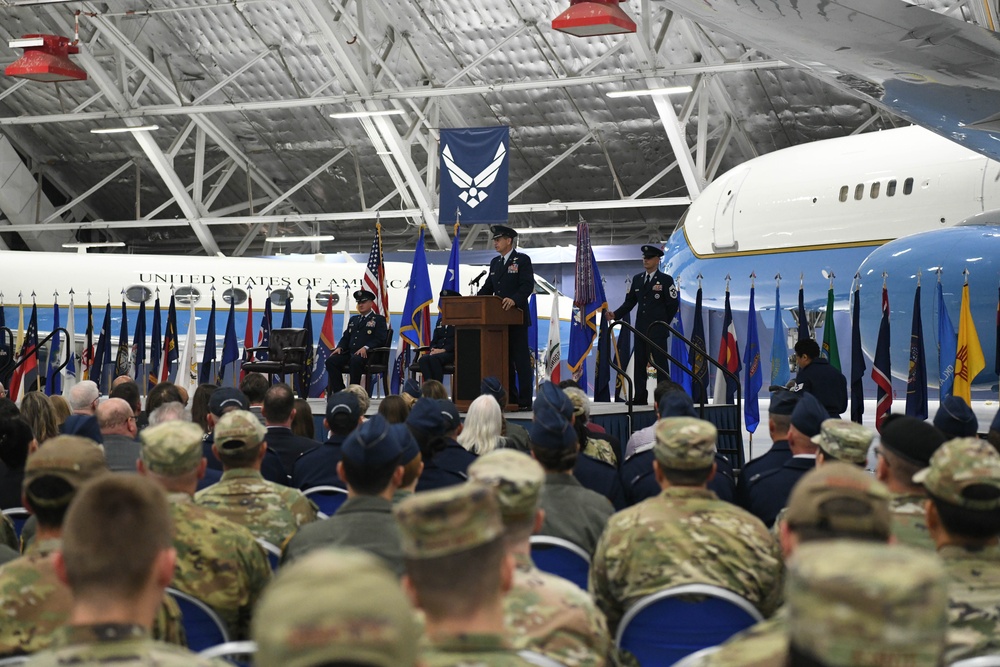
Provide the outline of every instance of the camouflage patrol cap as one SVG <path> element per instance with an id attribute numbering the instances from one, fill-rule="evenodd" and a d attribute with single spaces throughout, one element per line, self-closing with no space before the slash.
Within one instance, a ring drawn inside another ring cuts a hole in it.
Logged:
<path id="1" fill-rule="evenodd" d="M 469 478 L 493 486 L 504 522 L 514 522 L 534 517 L 539 505 L 541 489 L 546 475 L 540 464 L 527 454 L 511 449 L 497 449 L 475 460 L 468 468 Z"/>
<path id="2" fill-rule="evenodd" d="M 151 472 L 168 476 L 178 476 L 195 470 L 199 465 L 203 455 L 202 448 L 203 433 L 200 427 L 191 422 L 179 421 L 172 421 L 145 428 L 140 435 L 141 443 L 140 458 L 147 469 Z"/>
<path id="3" fill-rule="evenodd" d="M 582 389 L 575 387 L 568 387 L 563 390 L 573 405 L 573 415 L 578 416 L 583 415 L 589 418 L 590 414 L 590 402 L 588 397 Z"/>
<path id="4" fill-rule="evenodd" d="M 874 433 L 860 424 L 840 419 L 826 419 L 821 424 L 819 434 L 811 438 L 812 442 L 819 446 L 825 455 L 862 467 L 866 465 L 868 449 L 874 437 Z"/>
<path id="5" fill-rule="evenodd" d="M 493 489 L 479 482 L 468 483 L 416 494 L 401 502 L 394 510 L 400 529 L 404 556 L 413 559 L 430 559 L 463 552 L 492 541 L 503 533 L 503 526 L 497 501 Z"/>
<path id="6" fill-rule="evenodd" d="M 891 532 L 892 517 L 889 506 L 890 494 L 889 489 L 869 474 L 855 466 L 844 462 L 834 461 L 808 471 L 794 487 L 789 498 L 786 520 L 790 528 L 796 531 L 811 529 L 826 533 L 842 535 L 846 533 L 858 538 L 867 538 L 887 540 Z"/>
<path id="7" fill-rule="evenodd" d="M 799 651 L 830 667 L 881 667 L 885 665 L 907 665 L 913 667 L 936 667 L 941 664 L 947 625 L 947 594 L 946 575 L 940 560 L 933 554 L 904 546 L 842 540 L 801 545 L 790 563 L 786 583 L 790 643 Z"/>
<path id="8" fill-rule="evenodd" d="M 48 440 L 27 458 L 22 485 L 26 492 L 29 485 L 36 479 L 46 476 L 54 476 L 62 479 L 76 489 L 84 482 L 108 470 L 104 451 L 90 439 L 71 435 L 60 435 Z"/>
<path id="9" fill-rule="evenodd" d="M 262 665 L 281 665 L 285 667 L 308 667 L 313 665 L 339 663 L 363 664 L 375 667 L 411 667 L 416 664 L 421 631 L 412 608 L 393 573 L 377 557 L 356 549 L 331 548 L 314 551 L 281 570 L 265 591 L 255 610 L 250 633 L 258 645 L 256 663 Z"/>
<path id="10" fill-rule="evenodd" d="M 703 469 L 711 466 L 715 458 L 717 429 L 709 422 L 690 417 L 668 417 L 658 421 L 655 427 L 655 435 L 654 456 L 661 465 L 668 469 L 683 470 Z"/>
<path id="11" fill-rule="evenodd" d="M 930 466 L 916 473 L 913 478 L 913 483 L 922 484 L 929 494 L 948 503 L 971 510 L 988 511 L 1000 508 L 1000 455 L 988 442 L 974 438 L 957 438 L 944 443 L 931 457 Z"/>
<path id="12" fill-rule="evenodd" d="M 234 454 L 240 451 L 256 449 L 264 440 L 267 431 L 256 415 L 248 411 L 242 410 L 228 412 L 221 418 L 214 429 L 214 443 L 219 450 Z"/>

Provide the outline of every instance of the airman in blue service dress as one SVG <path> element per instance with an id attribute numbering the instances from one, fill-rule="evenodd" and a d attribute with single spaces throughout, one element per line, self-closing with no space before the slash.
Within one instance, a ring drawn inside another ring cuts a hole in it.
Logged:
<path id="1" fill-rule="evenodd" d="M 528 342 L 528 327 L 530 323 L 528 300 L 534 289 L 534 275 L 530 257 L 516 250 L 514 243 L 518 234 L 513 228 L 495 224 L 492 228 L 495 249 L 501 254 L 491 261 L 488 276 L 478 295 L 495 295 L 512 301 L 514 306 L 523 311 L 523 324 L 509 327 L 508 336 L 508 351 L 511 363 L 509 374 L 508 392 L 513 398 L 515 385 L 517 389 L 517 403 L 522 410 L 530 410 L 532 399 L 533 377 Z"/>
<path id="2" fill-rule="evenodd" d="M 386 342 L 387 326 L 385 317 L 374 312 L 373 307 L 375 295 L 369 291 L 361 289 L 354 292 L 353 296 L 357 303 L 359 313 L 351 317 L 343 336 L 325 364 L 328 372 L 329 391 L 333 393 L 341 391 L 345 388 L 342 376 L 346 369 L 350 372 L 350 384 L 359 384 L 367 363 L 368 352 L 371 348 L 383 346 Z"/>
<path id="3" fill-rule="evenodd" d="M 640 332 L 648 335 L 647 330 L 652 323 L 657 321 L 672 322 L 679 305 L 678 291 L 671 276 L 657 269 L 664 252 L 654 245 L 642 245 L 644 271 L 634 276 L 624 302 L 620 307 L 613 311 L 613 319 L 619 319 L 631 312 L 634 307 L 638 306 L 634 327 Z M 635 390 L 634 403 L 646 404 L 648 400 L 645 370 L 648 364 L 650 352 L 645 342 L 637 338 L 634 345 Z M 654 339 L 666 351 L 668 333 L 666 329 L 653 330 Z M 667 359 L 664 354 L 654 352 L 654 361 L 666 371 Z M 657 381 L 665 379 L 657 373 Z"/>
<path id="4" fill-rule="evenodd" d="M 454 362 L 455 328 L 446 324 L 439 318 L 434 330 L 430 344 L 430 349 L 424 353 L 418 358 L 417 362 L 424 381 L 433 380 L 442 381 L 444 376 L 444 366 Z M 440 292 L 440 297 L 457 296 L 462 296 L 458 291 L 445 289 Z"/>

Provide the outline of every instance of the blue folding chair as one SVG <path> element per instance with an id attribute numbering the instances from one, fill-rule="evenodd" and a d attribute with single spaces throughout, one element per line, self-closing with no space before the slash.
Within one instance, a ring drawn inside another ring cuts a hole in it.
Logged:
<path id="1" fill-rule="evenodd" d="M 262 538 L 257 538 L 256 540 L 266 553 L 272 571 L 276 571 L 279 567 L 281 555 L 281 549 L 272 543 Z"/>
<path id="2" fill-rule="evenodd" d="M 312 500 L 319 508 L 319 518 L 323 519 L 333 515 L 347 499 L 347 491 L 343 488 L 327 485 L 319 485 L 303 491 L 304 495 Z"/>
<path id="3" fill-rule="evenodd" d="M 253 641 L 233 641 L 214 646 L 199 652 L 199 656 L 211 659 L 220 658 L 232 664 L 242 667 L 250 665 L 253 661 L 253 657 L 257 651 L 257 644 Z"/>
<path id="4" fill-rule="evenodd" d="M 2 514 L 10 518 L 14 525 L 16 535 L 19 541 L 24 527 L 24 526 L 31 514 L 28 510 L 22 507 L 15 507 L 2 510 Z"/>
<path id="5" fill-rule="evenodd" d="M 667 589 L 639 599 L 626 613 L 619 624 L 615 640 L 616 646 L 631 653 L 642 667 L 666 667 L 699 650 L 721 644 L 733 635 L 762 620 L 762 616 L 750 602 L 730 591 L 716 586 L 701 584 L 688 584 Z"/>
<path id="6" fill-rule="evenodd" d="M 590 565 L 590 558 L 587 552 L 579 546 L 565 539 L 542 535 L 533 535 L 530 539 L 532 560 L 540 570 L 565 578 L 578 586 L 583 590 L 587 590 Z"/>
<path id="7" fill-rule="evenodd" d="M 213 609 L 203 602 L 188 594 L 173 588 L 168 587 L 165 591 L 175 599 L 182 613 L 182 622 L 185 632 L 189 649 L 195 653 L 230 641 L 227 628 L 224 622 Z"/>

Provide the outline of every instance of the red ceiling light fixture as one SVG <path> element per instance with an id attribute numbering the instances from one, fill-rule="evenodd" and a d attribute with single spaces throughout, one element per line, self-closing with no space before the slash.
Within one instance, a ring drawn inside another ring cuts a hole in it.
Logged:
<path id="1" fill-rule="evenodd" d="M 635 22 L 619 7 L 619 0 L 571 0 L 571 6 L 552 21 L 552 28 L 579 37 L 583 37 L 618 34 L 635 33 L 637 29 Z"/>
<path id="2" fill-rule="evenodd" d="M 68 38 L 56 35 L 31 34 L 9 42 L 10 48 L 22 48 L 26 51 L 21 57 L 5 69 L 5 74 L 9 76 L 28 79 L 41 82 L 62 82 L 87 80 L 87 72 L 70 60 L 69 55 L 79 53 L 76 43 Z"/>

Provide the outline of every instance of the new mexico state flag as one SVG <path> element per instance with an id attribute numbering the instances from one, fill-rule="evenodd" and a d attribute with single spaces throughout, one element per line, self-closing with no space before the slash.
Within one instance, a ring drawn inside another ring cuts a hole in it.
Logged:
<path id="1" fill-rule="evenodd" d="M 971 405 L 971 384 L 974 379 L 985 367 L 985 361 L 983 353 L 971 313 L 969 300 L 969 287 L 967 283 L 963 286 L 959 324 L 953 394 L 962 397 L 967 403 Z"/>

